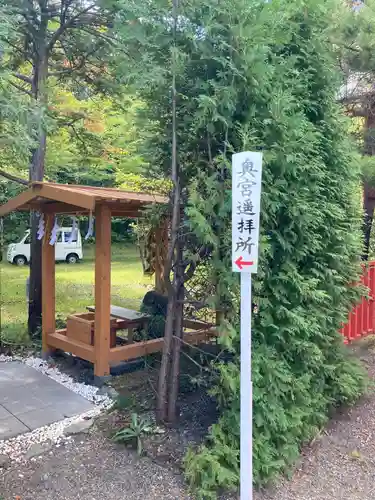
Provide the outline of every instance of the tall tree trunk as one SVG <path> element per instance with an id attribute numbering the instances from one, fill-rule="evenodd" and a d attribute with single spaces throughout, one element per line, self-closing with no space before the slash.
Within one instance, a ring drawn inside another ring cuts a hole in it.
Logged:
<path id="1" fill-rule="evenodd" d="M 169 400 L 168 394 L 170 386 L 171 354 L 172 350 L 173 337 L 175 330 L 175 326 L 176 314 L 178 310 L 178 305 L 177 301 L 178 297 L 178 275 L 176 271 L 178 266 L 179 249 L 180 227 L 180 199 L 181 195 L 179 175 L 179 171 L 177 163 L 176 136 L 175 127 L 173 127 L 172 166 L 172 179 L 174 184 L 173 201 L 173 209 L 171 227 L 171 236 L 167 260 L 165 268 L 164 279 L 168 292 L 168 305 L 161 365 L 159 376 L 157 410 L 157 417 L 160 422 L 167 421 L 169 412 L 168 410 Z M 173 99 L 174 103 L 173 107 L 175 111 L 175 92 Z M 171 282 L 171 273 L 173 269 L 173 281 Z M 175 117 L 172 122 L 175 123 Z"/>
<path id="2" fill-rule="evenodd" d="M 176 277 L 175 281 L 176 287 L 176 305 L 174 309 L 174 323 L 171 359 L 171 368 L 169 389 L 168 408 L 167 418 L 169 422 L 174 422 L 176 418 L 177 401 L 179 389 L 180 363 L 181 349 L 181 340 L 183 335 L 184 291 L 184 269 L 181 264 L 183 257 L 183 239 L 180 237 L 177 242 L 176 249 Z"/>
<path id="3" fill-rule="evenodd" d="M 36 211 L 32 211 L 30 215 L 31 240 L 30 247 L 31 254 L 30 263 L 29 301 L 28 316 L 28 328 L 29 332 L 32 337 L 39 337 L 42 318 L 42 291 L 41 272 L 42 268 L 41 253 L 41 242 L 37 238 L 37 230 L 39 222 L 39 217 Z"/>
<path id="4" fill-rule="evenodd" d="M 164 337 L 164 341 L 161 366 L 159 377 L 158 389 L 157 416 L 159 421 L 167 421 L 170 415 L 175 415 L 175 409 L 169 407 L 171 400 L 169 392 L 173 386 L 171 368 L 172 363 L 176 371 L 178 367 L 174 358 L 171 364 L 173 338 L 180 321 L 182 326 L 182 319 L 177 319 L 181 314 L 181 309 L 178 302 L 179 294 L 179 272 L 178 270 L 181 259 L 181 230 L 180 226 L 181 222 L 181 191 L 179 166 L 177 156 L 177 125 L 176 118 L 177 102 L 176 77 L 175 50 L 172 54 L 172 142 L 171 175 L 173 186 L 173 196 L 172 198 L 173 208 L 171 228 L 171 237 L 164 277 L 169 299 Z M 173 0 L 172 11 L 174 41 L 176 40 L 177 22 L 177 14 L 178 0 Z M 172 269 L 174 274 L 172 284 L 170 277 Z M 173 348 L 173 356 L 176 355 L 175 345 Z"/>
<path id="5" fill-rule="evenodd" d="M 46 42 L 47 16 L 42 17 L 38 40 L 35 42 L 36 46 L 36 53 L 33 70 L 32 89 L 32 93 L 36 103 L 36 121 L 35 128 L 37 145 L 31 155 L 31 159 L 29 171 L 29 178 L 30 182 L 37 181 L 43 181 L 46 149 L 46 133 L 44 119 L 44 114 L 47 104 L 47 94 L 46 87 L 48 75 L 48 56 Z M 42 247 L 41 242 L 37 238 L 37 231 L 39 223 L 39 214 L 33 210 L 30 215 L 31 243 L 29 302 L 28 329 L 31 336 L 35 337 L 40 335 L 40 330 L 42 318 Z"/>
<path id="6" fill-rule="evenodd" d="M 31 211 L 30 216 L 31 239 L 30 256 L 31 254 L 30 267 L 29 302 L 28 329 L 32 337 L 39 336 L 42 318 L 42 242 L 37 237 L 37 233 L 39 222 L 39 214 L 35 211 Z M 39 131 L 39 143 L 37 148 L 33 151 L 29 175 L 30 182 L 37 181 L 42 181 L 44 176 L 44 165 L 46 146 L 46 131 L 41 127 Z"/>

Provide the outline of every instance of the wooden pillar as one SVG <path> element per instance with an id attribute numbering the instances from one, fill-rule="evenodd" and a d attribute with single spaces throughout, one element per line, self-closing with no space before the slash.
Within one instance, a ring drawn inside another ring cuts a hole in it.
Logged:
<path id="1" fill-rule="evenodd" d="M 48 357 L 52 350 L 48 343 L 48 335 L 55 332 L 56 327 L 55 320 L 55 246 L 49 244 L 52 229 L 54 222 L 54 214 L 45 214 L 45 233 L 42 245 L 42 348 L 43 356 Z"/>
<path id="2" fill-rule="evenodd" d="M 95 214 L 96 218 L 95 223 L 95 236 L 96 240 L 95 259 L 95 327 L 94 338 L 95 362 L 94 375 L 100 377 L 109 375 L 110 324 L 111 273 L 111 213 L 110 208 L 106 205 L 97 205 Z"/>

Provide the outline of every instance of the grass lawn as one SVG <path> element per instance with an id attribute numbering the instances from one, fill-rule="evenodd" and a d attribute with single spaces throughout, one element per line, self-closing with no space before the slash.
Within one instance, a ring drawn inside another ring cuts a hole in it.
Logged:
<path id="1" fill-rule="evenodd" d="M 27 321 L 26 282 L 29 271 L 28 266 L 22 267 L 14 266 L 3 260 L 0 264 L 1 282 L 1 335 L 4 343 L 23 344 L 28 342 L 28 336 L 26 331 Z M 67 314 L 78 312 L 85 312 L 86 306 L 94 304 L 94 246 L 84 246 L 84 260 L 76 265 L 69 265 L 65 263 L 56 263 L 56 316 L 64 320 Z M 120 306 L 137 309 L 147 290 L 153 288 L 153 279 L 143 275 L 142 266 L 137 249 L 133 246 L 117 244 L 112 246 L 111 303 Z"/>

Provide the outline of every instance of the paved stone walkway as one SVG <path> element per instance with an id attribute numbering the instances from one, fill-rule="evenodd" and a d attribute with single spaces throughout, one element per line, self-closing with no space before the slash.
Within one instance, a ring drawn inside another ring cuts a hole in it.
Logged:
<path id="1" fill-rule="evenodd" d="M 89 401 L 34 369 L 20 362 L 0 362 L 0 440 L 10 438 L 81 413 L 90 410 L 93 406 Z"/>

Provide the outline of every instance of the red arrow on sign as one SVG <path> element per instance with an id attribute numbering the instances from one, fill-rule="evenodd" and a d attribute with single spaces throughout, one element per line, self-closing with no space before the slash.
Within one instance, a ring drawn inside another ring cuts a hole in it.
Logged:
<path id="1" fill-rule="evenodd" d="M 241 271 L 245 266 L 251 266 L 255 263 L 252 261 L 245 261 L 241 255 L 235 262 L 235 263 Z"/>

